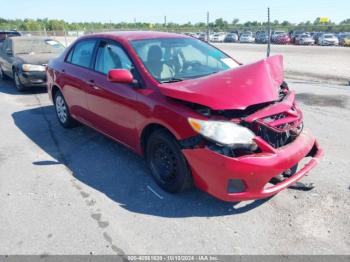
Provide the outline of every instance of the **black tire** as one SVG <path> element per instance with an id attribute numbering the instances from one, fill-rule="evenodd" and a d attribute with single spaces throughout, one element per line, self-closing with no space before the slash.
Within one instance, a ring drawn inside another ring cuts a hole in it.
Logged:
<path id="1" fill-rule="evenodd" d="M 168 131 L 161 129 L 153 132 L 148 139 L 146 145 L 146 159 L 152 175 L 158 185 L 164 190 L 171 193 L 177 193 L 183 191 L 192 187 L 192 176 L 186 160 L 177 141 Z"/>
<path id="2" fill-rule="evenodd" d="M 17 71 L 14 71 L 13 73 L 13 77 L 15 84 L 16 88 L 19 92 L 23 92 L 27 89 L 26 88 L 21 82 Z"/>
<path id="3" fill-rule="evenodd" d="M 1 67 L 0 65 L 0 79 L 4 80 L 8 80 L 9 78 L 4 72 Z"/>
<path id="4" fill-rule="evenodd" d="M 54 105 L 57 118 L 60 124 L 65 128 L 71 128 L 75 126 L 76 126 L 76 120 L 73 119 L 70 114 L 68 105 L 67 104 L 61 92 L 59 91 L 58 90 L 55 94 L 54 99 Z"/>

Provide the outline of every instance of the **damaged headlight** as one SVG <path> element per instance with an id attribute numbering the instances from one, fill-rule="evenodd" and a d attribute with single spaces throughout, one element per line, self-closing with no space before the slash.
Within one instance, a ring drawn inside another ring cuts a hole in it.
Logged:
<path id="1" fill-rule="evenodd" d="M 242 146 L 257 147 L 253 139 L 255 136 L 255 134 L 247 128 L 231 122 L 225 121 L 209 121 L 196 119 L 192 118 L 188 118 L 188 122 L 194 130 L 205 137 L 222 145 L 229 146 Z"/>

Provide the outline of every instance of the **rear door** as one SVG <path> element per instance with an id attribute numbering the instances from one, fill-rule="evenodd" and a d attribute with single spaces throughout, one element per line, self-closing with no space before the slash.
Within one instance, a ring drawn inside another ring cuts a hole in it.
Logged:
<path id="1" fill-rule="evenodd" d="M 95 48 L 97 41 L 96 39 L 85 39 L 76 43 L 72 49 L 71 49 L 66 58 L 65 65 L 59 74 L 64 76 L 60 78 L 60 86 L 63 87 L 63 94 L 70 109 L 71 114 L 75 117 L 84 122 L 88 121 L 88 110 L 86 97 L 86 93 L 90 91 L 91 87 L 88 82 L 90 78 L 93 54 L 94 54 Z"/>
<path id="2" fill-rule="evenodd" d="M 107 80 L 107 74 L 110 69 L 125 69 L 129 70 L 134 74 L 134 78 L 137 78 L 135 67 L 122 47 L 116 42 L 109 40 L 101 40 L 97 48 L 94 68 L 95 72 L 90 75 L 90 84 L 91 86 L 87 95 L 88 106 L 90 111 L 89 120 L 94 123 L 95 127 L 110 136 L 131 147 L 135 147 L 137 142 L 137 134 L 135 126 L 135 119 L 139 118 L 137 107 L 137 91 L 132 84 L 117 83 L 113 83 Z"/>

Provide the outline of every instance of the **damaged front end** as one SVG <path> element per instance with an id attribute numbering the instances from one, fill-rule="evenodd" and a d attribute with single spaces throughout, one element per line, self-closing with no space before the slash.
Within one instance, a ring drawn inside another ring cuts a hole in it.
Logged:
<path id="1" fill-rule="evenodd" d="M 249 144 L 224 144 L 202 135 L 197 136 L 180 141 L 184 153 L 192 169 L 197 186 L 219 198 L 228 201 L 236 201 L 263 198 L 270 196 L 289 186 L 295 186 L 296 182 L 315 166 L 323 152 L 309 130 L 303 130 L 303 115 L 295 100 L 295 92 L 289 90 L 284 81 L 279 90 L 279 98 L 275 101 L 252 105 L 244 109 L 213 110 L 208 107 L 192 103 L 183 102 L 204 117 L 213 121 L 220 121 L 231 122 L 248 129 L 254 134 L 253 143 Z M 312 158 L 304 167 L 297 168 L 298 163 L 307 157 Z M 303 191 L 306 186 L 300 184 Z"/>
<path id="2" fill-rule="evenodd" d="M 230 121 L 247 128 L 253 132 L 258 138 L 263 140 L 272 148 L 276 149 L 284 146 L 294 141 L 298 135 L 303 131 L 303 116 L 301 111 L 296 104 L 294 92 L 289 91 L 287 84 L 284 81 L 280 88 L 278 101 L 268 102 L 250 106 L 244 109 L 213 110 L 205 106 L 186 102 L 182 102 L 203 116 L 213 120 L 222 121 Z M 205 141 L 199 137 L 187 139 L 181 142 L 184 148 L 189 147 L 194 147 L 195 143 L 199 144 L 204 142 L 206 146 L 215 151 L 226 156 L 235 157 L 262 152 L 257 146 L 237 145 L 225 145 L 209 140 Z"/>

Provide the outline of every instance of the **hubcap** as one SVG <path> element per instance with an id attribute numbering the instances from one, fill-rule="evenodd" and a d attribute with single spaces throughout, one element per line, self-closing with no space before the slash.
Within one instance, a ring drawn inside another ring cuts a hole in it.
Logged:
<path id="1" fill-rule="evenodd" d="M 177 169 L 177 164 L 174 152 L 172 150 L 168 145 L 164 143 L 159 143 L 161 144 L 158 144 L 153 152 L 151 163 L 152 166 L 155 173 L 162 183 L 166 184 L 170 184 L 173 183 L 176 177 Z"/>
<path id="2" fill-rule="evenodd" d="M 65 102 L 61 96 L 57 96 L 56 98 L 56 102 L 55 104 L 56 110 L 58 117 L 61 122 L 61 123 L 65 123 L 67 120 L 67 110 Z"/>

